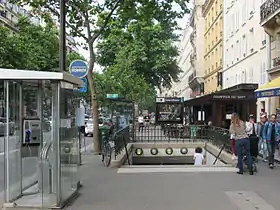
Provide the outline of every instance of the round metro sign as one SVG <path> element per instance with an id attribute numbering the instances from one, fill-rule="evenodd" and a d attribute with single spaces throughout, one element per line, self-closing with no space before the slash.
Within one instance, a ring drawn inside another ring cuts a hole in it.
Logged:
<path id="1" fill-rule="evenodd" d="M 74 76 L 80 78 L 85 78 L 83 77 L 87 76 L 88 72 L 88 65 L 85 61 L 81 60 L 76 60 L 72 62 L 69 67 L 70 73 Z"/>

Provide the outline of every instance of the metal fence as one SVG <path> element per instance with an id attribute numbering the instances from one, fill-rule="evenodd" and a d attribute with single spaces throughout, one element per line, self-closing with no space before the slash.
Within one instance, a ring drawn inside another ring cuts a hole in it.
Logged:
<path id="1" fill-rule="evenodd" d="M 127 144 L 132 142 L 133 143 L 173 143 L 196 142 L 202 142 L 200 141 L 208 142 L 230 153 L 232 152 L 230 144 L 230 137 L 229 130 L 218 127 L 201 125 L 179 126 L 161 126 L 157 125 L 155 126 L 148 126 L 140 128 L 136 126 L 133 130 L 131 126 L 127 126 L 117 131 L 113 135 L 114 146 L 115 154 L 115 158 L 125 149 L 127 154 Z"/>
<path id="2" fill-rule="evenodd" d="M 130 135 L 129 126 L 127 126 L 119 130 L 114 133 L 112 139 L 113 137 L 114 144 L 115 158 L 116 160 L 117 155 L 118 155 L 125 149 L 127 149 L 127 145 L 130 141 Z"/>
<path id="3" fill-rule="evenodd" d="M 224 146 L 225 149 L 229 152 L 231 152 L 230 143 L 230 137 L 229 130 L 218 127 L 203 125 L 191 125 L 187 126 L 175 125 L 158 125 L 154 126 L 150 125 L 150 126 L 138 127 L 134 130 L 134 134 L 131 142 L 137 142 L 158 143 L 162 142 L 163 143 L 190 142 L 194 142 L 201 141 L 210 142 L 214 145 L 220 147 Z"/>

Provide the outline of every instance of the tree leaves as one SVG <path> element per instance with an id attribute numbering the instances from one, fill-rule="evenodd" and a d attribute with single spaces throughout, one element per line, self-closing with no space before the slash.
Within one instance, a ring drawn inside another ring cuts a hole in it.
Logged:
<path id="1" fill-rule="evenodd" d="M 176 18 L 179 18 L 188 11 L 185 1 L 177 0 L 164 1 L 156 0 L 146 0 L 130 1 L 126 0 L 119 8 L 116 14 L 117 18 L 113 17 L 109 23 L 107 28 L 101 36 L 102 41 L 97 46 L 97 62 L 108 70 L 109 69 L 118 67 L 120 72 L 126 69 L 131 70 L 142 76 L 148 84 L 157 87 L 163 86 L 168 87 L 172 84 L 172 81 L 177 81 L 180 70 L 176 63 L 176 58 L 178 54 L 178 49 L 174 46 L 174 42 L 178 40 L 178 36 L 174 32 L 178 27 Z M 178 5 L 180 9 L 174 9 L 174 4 Z M 99 18 L 103 18 L 101 15 Z"/>
<path id="2" fill-rule="evenodd" d="M 20 32 L 17 34 L 13 34 L 4 27 L 0 27 L 0 32 L 1 40 L 2 52 L 0 49 L 0 66 L 3 67 L 10 68 L 25 69 L 45 71 L 54 71 L 58 68 L 59 64 L 58 52 L 59 48 L 59 43 L 57 35 L 57 31 L 55 29 L 45 28 L 31 24 L 29 20 L 25 18 L 20 18 L 16 26 Z"/>

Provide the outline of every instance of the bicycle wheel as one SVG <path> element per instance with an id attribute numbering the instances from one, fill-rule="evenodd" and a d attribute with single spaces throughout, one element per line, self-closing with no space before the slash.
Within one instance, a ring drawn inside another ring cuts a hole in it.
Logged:
<path id="1" fill-rule="evenodd" d="M 112 150 L 111 146 L 110 146 L 108 142 L 105 147 L 104 156 L 104 164 L 107 168 L 109 166 L 111 162 Z"/>

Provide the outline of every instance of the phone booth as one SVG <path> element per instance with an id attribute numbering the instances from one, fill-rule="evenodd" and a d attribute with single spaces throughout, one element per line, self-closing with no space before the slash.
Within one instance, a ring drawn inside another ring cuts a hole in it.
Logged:
<path id="1" fill-rule="evenodd" d="M 62 208 L 71 197 L 77 193 L 80 185 L 78 174 L 79 170 L 79 143 L 76 111 L 79 107 L 80 103 L 78 88 L 83 86 L 81 79 L 74 77 L 67 73 L 55 72 L 44 72 L 8 69 L 0 69 L 0 149 L 4 154 L 3 161 L 0 161 L 3 173 L 5 185 L 3 209 L 11 208 L 38 209 Z"/>

